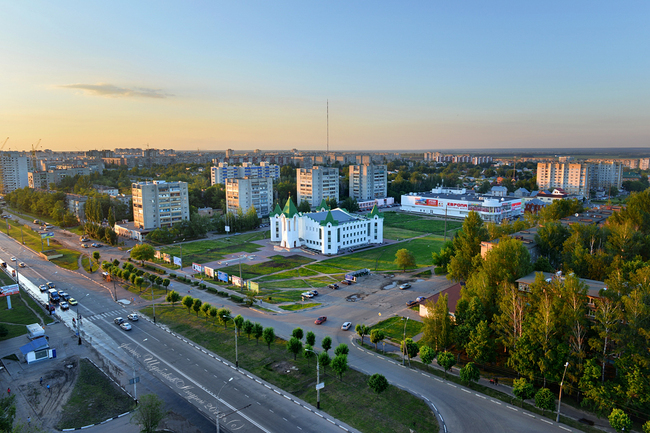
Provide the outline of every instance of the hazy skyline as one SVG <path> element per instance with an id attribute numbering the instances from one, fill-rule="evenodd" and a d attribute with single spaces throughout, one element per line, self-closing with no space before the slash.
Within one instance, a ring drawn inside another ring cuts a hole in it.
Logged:
<path id="1" fill-rule="evenodd" d="M 0 0 L 0 143 L 10 137 L 4 150 L 27 150 L 40 138 L 43 149 L 76 150 L 140 147 L 213 150 L 236 149 L 313 150 L 326 148 L 326 102 L 329 98 L 331 151 L 521 148 L 604 147 L 650 146 L 650 2 L 526 2 L 506 1 L 435 4 L 431 2 L 106 2 L 17 2 Z"/>

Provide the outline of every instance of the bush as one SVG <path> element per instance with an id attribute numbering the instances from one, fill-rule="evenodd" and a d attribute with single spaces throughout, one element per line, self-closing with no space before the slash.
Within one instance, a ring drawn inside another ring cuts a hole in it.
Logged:
<path id="1" fill-rule="evenodd" d="M 199 286 L 202 290 L 205 290 L 207 288 L 206 284 L 201 283 Z"/>
<path id="2" fill-rule="evenodd" d="M 435 275 L 441 275 L 446 273 L 446 269 L 442 267 L 435 267 L 434 270 Z"/>
<path id="3" fill-rule="evenodd" d="M 548 388 L 541 388 L 535 395 L 535 406 L 541 409 L 551 411 L 555 410 L 555 397 Z"/>
<path id="4" fill-rule="evenodd" d="M 236 295 L 230 295 L 230 299 L 234 301 L 239 303 L 243 303 L 244 301 L 245 300 L 241 297 Z"/>
<path id="5" fill-rule="evenodd" d="M 217 295 L 220 296 L 224 297 L 228 297 L 230 295 L 226 292 L 222 291 L 217 291 Z"/>
<path id="6" fill-rule="evenodd" d="M 171 278 L 176 278 L 176 274 L 170 273 L 169 276 Z"/>
<path id="7" fill-rule="evenodd" d="M 195 287 L 199 285 L 199 282 L 198 281 L 194 281 L 192 284 L 194 285 L 192 286 L 196 286 Z"/>
<path id="8" fill-rule="evenodd" d="M 207 290 L 209 293 L 218 294 L 218 289 L 211 287 L 207 287 Z"/>

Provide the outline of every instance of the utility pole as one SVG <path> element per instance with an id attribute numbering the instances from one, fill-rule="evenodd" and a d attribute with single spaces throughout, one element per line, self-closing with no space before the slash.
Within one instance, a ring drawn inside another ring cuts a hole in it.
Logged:
<path id="1" fill-rule="evenodd" d="M 447 209 L 448 209 L 446 205 L 445 206 L 445 220 L 444 237 L 444 242 L 446 242 L 447 226 Z"/>

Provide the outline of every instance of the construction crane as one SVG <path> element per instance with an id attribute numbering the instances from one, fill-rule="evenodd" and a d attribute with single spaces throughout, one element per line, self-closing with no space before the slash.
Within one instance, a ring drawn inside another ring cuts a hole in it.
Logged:
<path id="1" fill-rule="evenodd" d="M 0 151 L 3 150 L 4 147 L 9 139 L 9 137 L 7 137 L 0 148 Z"/>
<path id="2" fill-rule="evenodd" d="M 40 146 L 41 139 L 40 138 L 36 144 L 32 144 L 32 149 L 31 151 L 32 157 L 33 171 L 36 172 L 38 171 L 37 168 L 36 151 Z"/>

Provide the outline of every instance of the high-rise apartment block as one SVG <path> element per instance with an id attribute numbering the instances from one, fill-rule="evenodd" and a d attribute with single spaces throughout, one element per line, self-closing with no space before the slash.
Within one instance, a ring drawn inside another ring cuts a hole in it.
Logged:
<path id="1" fill-rule="evenodd" d="M 610 187 L 614 187 L 620 189 L 622 185 L 623 166 L 620 162 L 614 161 L 599 161 L 590 163 L 590 184 L 592 189 L 596 189 L 609 190 Z"/>
<path id="2" fill-rule="evenodd" d="M 571 194 L 583 195 L 588 196 L 591 189 L 608 189 L 612 187 L 620 188 L 622 184 L 622 178 L 623 166 L 620 162 L 614 161 L 594 161 L 596 162 L 557 163 L 553 162 L 545 163 L 538 163 L 537 170 L 537 184 L 541 190 L 560 188 Z"/>
<path id="3" fill-rule="evenodd" d="M 238 209 L 241 209 L 244 214 L 253 206 L 256 211 L 259 218 L 268 216 L 272 209 L 273 201 L 273 179 L 269 177 L 246 177 L 240 178 L 226 179 L 225 183 L 227 211 L 236 214 Z"/>
<path id="4" fill-rule="evenodd" d="M 302 168 L 297 170 L 297 203 L 301 203 L 303 200 L 308 202 L 312 208 L 319 206 L 323 200 L 334 199 L 339 200 L 339 172 L 337 168 L 330 168 L 318 166 L 314 166 L 310 169 L 306 169 Z"/>
<path id="5" fill-rule="evenodd" d="M 152 182 L 141 182 L 132 184 L 132 193 L 134 220 L 135 228 L 147 230 L 151 230 L 162 227 L 170 227 L 184 220 L 189 220 L 190 216 L 188 194 L 188 184 L 185 182 L 176 182 L 154 181 Z"/>
<path id="6" fill-rule="evenodd" d="M 17 189 L 21 189 L 28 186 L 28 172 L 31 168 L 31 157 L 27 156 L 24 152 L 14 152 L 9 151 L 5 152 L 0 152 L 0 193 L 5 194 L 9 193 Z"/>
<path id="7" fill-rule="evenodd" d="M 227 179 L 250 177 L 267 178 L 278 179 L 280 176 L 280 166 L 266 162 L 261 162 L 260 165 L 256 165 L 246 162 L 239 166 L 231 166 L 227 163 L 222 162 L 211 168 L 211 181 L 212 185 L 219 184 L 225 184 Z"/>
<path id="8" fill-rule="evenodd" d="M 643 158 L 639 160 L 639 169 L 644 170 L 648 170 L 650 167 L 650 158 Z"/>
<path id="9" fill-rule="evenodd" d="M 349 196 L 358 200 L 356 201 L 365 201 L 387 197 L 387 165 L 354 165 L 349 167 Z"/>

